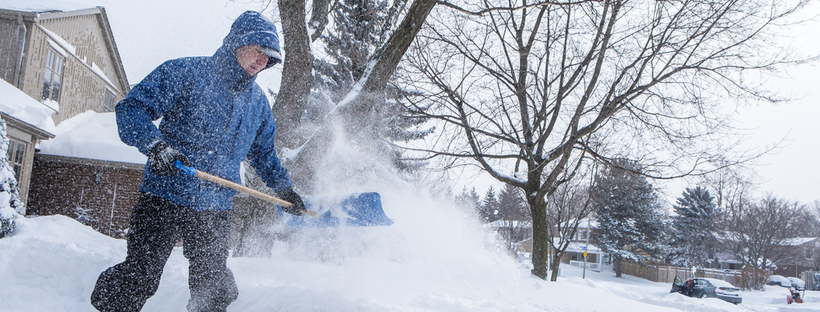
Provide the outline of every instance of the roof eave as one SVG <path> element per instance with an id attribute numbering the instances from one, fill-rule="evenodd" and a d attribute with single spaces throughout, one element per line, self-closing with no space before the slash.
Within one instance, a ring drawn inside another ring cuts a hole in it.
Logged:
<path id="1" fill-rule="evenodd" d="M 100 15 L 98 19 L 101 25 L 101 29 L 103 30 L 109 50 L 109 53 L 113 56 L 115 63 L 114 65 L 118 74 L 120 77 L 120 87 L 124 94 L 126 94 L 130 91 L 130 87 L 118 49 L 115 39 L 112 32 L 105 8 L 100 6 L 101 7 L 96 7 L 100 10 Z"/>
<path id="2" fill-rule="evenodd" d="M 38 139 L 50 139 L 55 137 L 55 135 L 42 129 L 3 112 L 0 112 L 0 114 L 5 121 L 6 121 L 8 125 L 18 128 L 26 132 L 30 133 Z"/>
<path id="3" fill-rule="evenodd" d="M 51 11 L 38 13 L 37 19 L 40 20 L 54 19 L 59 18 L 80 16 L 98 14 L 102 13 L 101 7 L 96 7 L 78 10 L 66 11 Z"/>
<path id="4" fill-rule="evenodd" d="M 38 15 L 38 13 L 34 12 L 25 11 L 21 11 L 6 9 L 0 9 L 0 18 L 5 19 L 17 19 L 18 16 L 22 18 L 24 22 L 34 22 Z"/>

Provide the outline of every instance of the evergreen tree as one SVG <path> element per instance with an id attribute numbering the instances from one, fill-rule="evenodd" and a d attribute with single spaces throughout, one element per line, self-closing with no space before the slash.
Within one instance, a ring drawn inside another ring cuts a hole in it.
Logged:
<path id="1" fill-rule="evenodd" d="M 714 199 L 707 190 L 698 186 L 694 189 L 688 188 L 683 192 L 682 197 L 678 198 L 674 210 L 678 214 L 672 217 L 672 225 L 674 229 L 673 253 L 672 260 L 675 264 L 686 267 L 705 264 L 716 257 L 718 241 L 713 233 L 717 228 L 717 223 L 721 213 L 720 209 L 716 207 Z"/>
<path id="2" fill-rule="evenodd" d="M 652 186 L 644 176 L 640 175 L 638 166 L 634 163 L 627 161 L 617 161 L 614 165 L 609 166 L 597 175 L 591 195 L 593 203 L 597 206 L 597 219 L 599 223 L 599 232 L 593 234 L 594 242 L 601 250 L 612 255 L 616 276 L 620 277 L 622 273 L 621 264 L 624 259 L 641 262 L 651 258 L 664 258 L 668 253 L 668 248 L 665 244 L 668 236 L 667 226 L 664 222 L 657 196 Z"/>
<path id="3" fill-rule="evenodd" d="M 505 184 L 503 188 L 497 197 L 498 213 L 499 220 L 496 229 L 500 237 L 511 251 L 515 249 L 518 243 L 532 237 L 532 226 L 530 214 L 527 205 L 522 197 L 519 189 L 509 184 Z"/>
<path id="4" fill-rule="evenodd" d="M 333 27 L 320 38 L 324 44 L 324 56 L 314 61 L 314 86 L 312 94 L 313 110 L 307 113 L 308 119 L 318 120 L 344 98 L 354 85 L 364 74 L 370 56 L 388 37 L 383 27 L 389 23 L 391 4 L 387 1 L 341 0 L 334 4 L 332 13 Z M 373 122 L 367 132 L 382 140 L 375 142 L 375 150 L 385 153 L 397 168 L 403 170 L 414 170 L 424 163 L 405 160 L 401 150 L 392 143 L 422 139 L 433 131 L 433 128 L 418 129 L 428 119 L 421 116 L 419 109 L 402 103 L 403 99 L 416 94 L 388 82 L 381 105 L 376 105 L 376 109 L 367 113 Z"/>
<path id="5" fill-rule="evenodd" d="M 6 124 L 4 120 L 0 119 L 0 154 L 2 158 L 0 161 L 0 239 L 11 234 L 15 228 L 15 218 L 24 212 L 24 206 L 19 197 L 19 191 L 14 173 L 9 163 L 8 151 L 9 143 L 6 132 Z"/>
<path id="6" fill-rule="evenodd" d="M 457 195 L 455 199 L 456 204 L 461 207 L 466 209 L 468 211 L 475 211 L 477 212 L 480 206 L 480 197 L 477 193 L 474 186 L 468 192 L 466 185 L 462 190 L 461 194 Z"/>
<path id="7" fill-rule="evenodd" d="M 498 206 L 499 216 L 501 219 L 515 221 L 528 221 L 531 219 L 528 208 L 519 191 L 521 190 L 509 184 L 506 184 L 502 190 L 498 195 L 497 202 L 498 200 Z"/>
<path id="8" fill-rule="evenodd" d="M 499 207 L 494 188 L 490 186 L 485 194 L 483 199 L 479 208 L 479 216 L 483 222 L 490 223 L 496 221 L 500 219 L 499 211 Z"/>
<path id="9" fill-rule="evenodd" d="M 333 26 L 321 39 L 324 43 L 325 58 L 317 59 L 314 65 L 316 87 L 333 102 L 339 102 L 358 79 L 362 77 L 369 57 L 382 42 L 382 30 L 379 26 L 384 24 L 387 11 L 389 7 L 386 1 L 349 0 L 341 0 L 336 3 L 332 12 Z"/>

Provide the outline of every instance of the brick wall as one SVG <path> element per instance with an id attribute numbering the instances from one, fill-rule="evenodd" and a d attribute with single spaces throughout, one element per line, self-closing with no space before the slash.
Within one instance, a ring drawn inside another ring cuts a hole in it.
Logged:
<path id="1" fill-rule="evenodd" d="M 39 154 L 35 155 L 29 194 L 27 200 L 27 215 L 49 215 L 60 214 L 74 218 L 102 233 L 117 238 L 124 238 L 124 230 L 128 227 L 130 212 L 138 198 L 138 189 L 141 183 L 144 165 L 57 156 Z"/>

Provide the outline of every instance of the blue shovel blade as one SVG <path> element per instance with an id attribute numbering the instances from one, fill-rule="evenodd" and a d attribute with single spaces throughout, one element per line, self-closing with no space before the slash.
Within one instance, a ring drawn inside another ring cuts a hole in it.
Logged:
<path id="1" fill-rule="evenodd" d="M 307 209 L 322 213 L 321 218 L 315 218 L 305 215 L 299 217 L 285 213 L 277 204 L 277 208 L 280 216 L 287 226 L 294 228 L 314 228 L 348 226 L 350 227 L 373 226 L 387 226 L 393 224 L 393 221 L 387 217 L 383 211 L 379 194 L 375 192 L 368 192 L 364 193 L 354 194 L 347 197 L 315 196 L 306 196 L 303 198 Z"/>

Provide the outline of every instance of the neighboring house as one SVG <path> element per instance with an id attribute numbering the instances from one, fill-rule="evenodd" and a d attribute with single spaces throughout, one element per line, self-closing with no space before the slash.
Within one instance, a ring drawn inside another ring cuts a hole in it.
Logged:
<path id="1" fill-rule="evenodd" d="M 796 238 L 788 239 L 781 243 L 781 248 L 783 248 L 786 258 L 777 263 L 777 267 L 773 273 L 778 275 L 799 277 L 805 271 L 816 271 L 820 270 L 820 259 L 817 258 L 820 256 L 820 238 L 812 237 L 807 238 Z"/>
<path id="2" fill-rule="evenodd" d="M 18 183 L 20 197 L 24 202 L 28 195 L 35 148 L 41 140 L 54 138 L 54 126 L 50 116 L 53 111 L 38 101 L 25 94 L 5 81 L 0 80 L 0 116 L 6 123 L 6 130 L 9 140 L 7 156 Z"/>
<path id="3" fill-rule="evenodd" d="M 590 218 L 585 218 L 579 221 L 576 233 L 569 245 L 564 256 L 560 261 L 576 266 L 583 266 L 585 251 L 587 256 L 586 260 L 588 268 L 594 271 L 601 271 L 604 265 L 609 262 L 609 258 L 607 254 L 594 245 L 590 237 L 593 231 L 597 231 L 598 223 Z"/>
<path id="4" fill-rule="evenodd" d="M 124 144 L 119 138 L 114 113 L 98 113 L 89 111 L 64 121 L 54 129 L 55 138 L 41 144 L 41 150 L 34 158 L 30 195 L 28 203 L 28 215 L 47 215 L 60 214 L 72 217 L 102 233 L 114 237 L 123 237 L 124 231 L 128 226 L 130 212 L 139 197 L 138 190 L 141 183 L 146 157 L 135 148 Z"/>
<path id="5" fill-rule="evenodd" d="M 29 125 L 2 107 L 3 117 L 9 125 L 9 135 L 15 145 L 11 157 L 13 161 L 21 160 L 15 169 L 20 178 L 21 196 L 27 207 L 27 215 L 61 214 L 73 217 L 103 233 L 116 237 L 121 236 L 128 223 L 129 212 L 137 199 L 145 158 L 135 148 L 129 147 L 119 141 L 113 111 L 115 104 L 126 96 L 130 88 L 105 10 L 101 7 L 88 8 L 70 2 L 30 0 L 13 2 L 7 1 L 0 2 L 0 79 L 0 99 L 12 89 L 28 98 L 28 106 L 38 106 L 48 119 L 45 126 Z M 39 140 L 53 138 L 40 145 L 40 151 L 36 150 Z M 22 152 L 18 153 L 18 146 L 22 146 Z"/>
<path id="6" fill-rule="evenodd" d="M 115 104 L 127 94 L 129 86 L 104 8 L 100 7 L 82 9 L 76 8 L 69 9 L 35 5 L 38 1 L 21 1 L 17 4 L 0 3 L 0 78 L 50 107 L 54 113 L 52 117 L 55 124 L 89 110 L 100 112 L 112 111 Z M 56 6 L 66 6 L 67 4 L 51 1 Z"/>
<path id="7" fill-rule="evenodd" d="M 506 244 L 510 250 L 515 250 L 520 243 L 532 238 L 532 223 L 531 221 L 499 219 L 489 223 L 488 226 L 494 230 L 497 234 L 497 237 Z"/>
<path id="8" fill-rule="evenodd" d="M 708 263 L 705 267 L 708 268 L 726 270 L 742 270 L 744 266 L 743 262 L 738 259 L 730 250 L 726 250 L 717 253 L 716 257 L 716 261 Z"/>
<path id="9" fill-rule="evenodd" d="M 596 271 L 601 271 L 603 267 L 609 260 L 608 255 L 600 250 L 597 246 L 593 245 L 591 241 L 587 244 L 587 239 L 589 234 L 597 229 L 597 222 L 585 218 L 579 222 L 579 225 L 575 235 L 572 239 L 564 255 L 560 261 L 575 266 L 583 267 L 584 258 L 584 251 L 587 251 L 587 268 Z M 532 237 L 517 243 L 515 251 L 519 253 L 532 253 Z M 557 244 L 558 238 L 553 237 Z"/>

